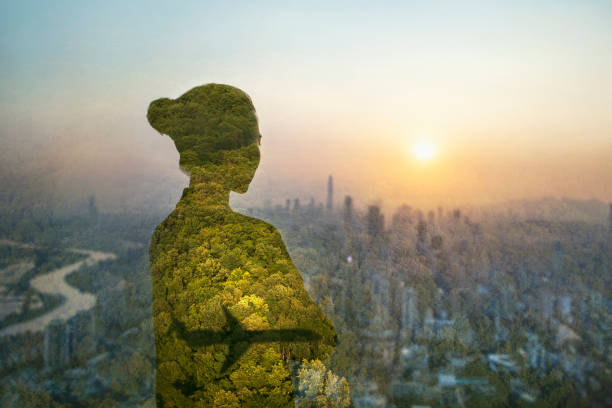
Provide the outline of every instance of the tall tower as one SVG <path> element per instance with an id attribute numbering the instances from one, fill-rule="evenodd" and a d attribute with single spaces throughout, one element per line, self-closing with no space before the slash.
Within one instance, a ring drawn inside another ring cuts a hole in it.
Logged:
<path id="1" fill-rule="evenodd" d="M 98 222 L 98 208 L 97 208 L 94 195 L 90 195 L 88 199 L 88 210 L 90 221 L 94 224 Z"/>
<path id="2" fill-rule="evenodd" d="M 345 223 L 349 224 L 352 222 L 353 204 L 352 196 L 348 195 L 345 197 L 344 206 L 344 219 Z"/>
<path id="3" fill-rule="evenodd" d="M 370 236 L 374 236 L 384 231 L 384 215 L 380 213 L 380 208 L 376 205 L 372 205 L 368 207 L 367 220 L 367 231 Z"/>
<path id="4" fill-rule="evenodd" d="M 329 175 L 328 181 L 327 194 L 327 210 L 331 211 L 332 209 L 333 211 L 333 180 L 332 175 Z"/>

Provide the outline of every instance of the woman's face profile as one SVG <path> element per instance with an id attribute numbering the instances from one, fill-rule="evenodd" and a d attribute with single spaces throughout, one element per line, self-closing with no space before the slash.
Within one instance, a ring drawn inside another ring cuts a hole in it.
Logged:
<path id="1" fill-rule="evenodd" d="M 231 190 L 237 193 L 242 194 L 246 193 L 258 167 L 260 160 L 260 151 L 259 146 L 261 142 L 261 137 L 259 137 L 257 143 L 253 143 L 249 145 L 237 150 L 236 153 L 239 153 L 236 158 L 237 162 L 235 164 L 230 161 L 228 166 L 230 171 L 229 178 L 238 182 L 231 186 Z"/>
<path id="2" fill-rule="evenodd" d="M 260 158 L 259 146 L 261 141 L 255 109 L 248 95 L 236 88 L 227 85 L 209 84 L 192 89 L 176 99 L 161 98 L 152 102 L 149 107 L 147 117 L 152 127 L 162 134 L 166 134 L 173 140 L 180 155 L 179 166 L 188 174 L 195 175 L 197 180 L 201 180 L 214 178 L 227 190 L 242 193 L 246 192 L 258 166 Z"/>

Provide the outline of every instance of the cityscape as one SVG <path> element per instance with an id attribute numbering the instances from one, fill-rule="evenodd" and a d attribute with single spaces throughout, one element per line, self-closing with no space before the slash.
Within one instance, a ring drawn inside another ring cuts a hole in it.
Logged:
<path id="1" fill-rule="evenodd" d="M 0 22 L 0 408 L 605 408 L 612 407 L 612 162 L 612 1 L 290 1 L 32 1 L 2 1 Z"/>
<path id="2" fill-rule="evenodd" d="M 353 387 L 355 404 L 359 406 L 520 406 L 538 402 L 544 406 L 607 406 L 611 400 L 607 392 L 610 375 L 610 303 L 607 294 L 611 273 L 612 206 L 609 206 L 608 226 L 515 217 L 511 214 L 470 218 L 459 209 L 430 211 L 426 214 L 406 206 L 399 208 L 387 224 L 378 206 L 369 206 L 363 217 L 355 213 L 350 195 L 346 197 L 341 208 L 333 209 L 333 183 L 330 175 L 326 207 L 289 205 L 254 213 L 279 227 L 314 299 L 321 304 L 340 330 L 340 343 L 331 367 L 346 367 L 345 375 Z"/>
<path id="3" fill-rule="evenodd" d="M 426 212 L 404 205 L 388 216 L 376 205 L 356 209 L 350 196 L 337 200 L 330 175 L 325 203 L 287 199 L 281 204 L 237 210 L 269 222 L 278 228 L 311 296 L 335 324 L 339 342 L 325 367 L 348 381 L 352 407 L 610 406 L 611 334 L 610 295 L 612 228 L 612 207 L 600 203 L 594 207 L 609 214 L 599 223 L 565 220 L 552 208 L 539 207 L 538 216 L 506 208 L 483 211 L 439 208 Z M 151 313 L 151 288 L 147 251 L 149 234 L 163 215 L 106 214 L 99 211 L 92 196 L 79 213 L 59 220 L 46 215 L 31 220 L 5 217 L 2 232 L 2 319 L 0 323 L 0 386 L 13 392 L 2 392 L 1 406 L 22 406 L 25 402 L 59 406 L 154 406 L 153 389 L 155 358 Z M 17 331 L 16 326 L 46 316 L 69 302 L 61 296 L 36 290 L 35 280 L 77 263 L 78 267 L 61 279 L 81 293 L 95 295 L 95 303 L 49 320 L 37 329 Z M 582 205 L 559 200 L 546 204 L 567 209 Z M 97 261 L 75 247 L 107 254 Z M 297 395 L 300 389 L 300 378 L 294 378 Z M 556 216 L 541 217 L 547 211 Z"/>

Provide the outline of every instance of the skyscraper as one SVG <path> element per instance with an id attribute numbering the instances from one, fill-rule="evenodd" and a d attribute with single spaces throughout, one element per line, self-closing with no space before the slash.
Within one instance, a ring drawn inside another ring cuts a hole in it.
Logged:
<path id="1" fill-rule="evenodd" d="M 352 196 L 348 195 L 345 197 L 344 206 L 344 221 L 348 226 L 352 222 L 353 204 Z"/>
<path id="2" fill-rule="evenodd" d="M 333 210 L 333 180 L 332 175 L 329 175 L 328 181 L 327 196 L 327 204 L 326 206 L 329 211 Z"/>
<path id="3" fill-rule="evenodd" d="M 370 236 L 374 236 L 384 231 L 384 215 L 380 213 L 380 209 L 377 205 L 372 205 L 368 207 L 367 219 L 367 231 Z"/>
<path id="4" fill-rule="evenodd" d="M 424 220 L 420 220 L 417 225 L 417 239 L 416 248 L 418 253 L 422 255 L 426 253 L 427 246 L 426 242 L 427 234 L 427 224 Z"/>
<path id="5" fill-rule="evenodd" d="M 98 208 L 97 208 L 94 195 L 90 195 L 88 199 L 88 210 L 90 221 L 94 224 L 98 222 Z"/>

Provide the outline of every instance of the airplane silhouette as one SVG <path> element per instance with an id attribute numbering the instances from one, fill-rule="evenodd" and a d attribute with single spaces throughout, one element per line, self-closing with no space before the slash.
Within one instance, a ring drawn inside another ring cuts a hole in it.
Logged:
<path id="1" fill-rule="evenodd" d="M 221 372 L 223 373 L 236 362 L 247 351 L 251 344 L 258 343 L 287 342 L 316 342 L 321 340 L 321 336 L 317 333 L 311 330 L 298 328 L 292 329 L 248 330 L 242 326 L 236 317 L 223 305 L 223 311 L 225 315 L 227 323 L 227 328 L 223 331 L 219 331 L 203 329 L 193 330 L 187 330 L 184 324 L 173 317 L 172 319 L 174 328 L 179 334 L 192 347 L 220 344 L 227 344 L 229 347 L 229 354 L 224 363 Z"/>

